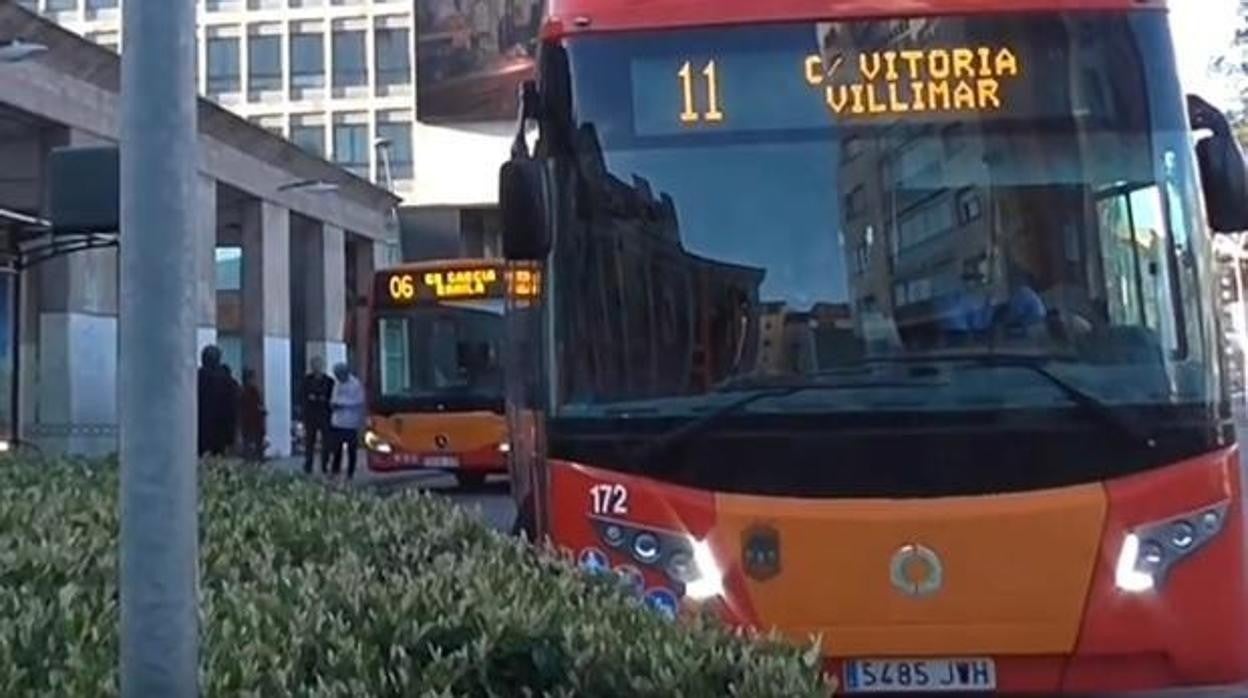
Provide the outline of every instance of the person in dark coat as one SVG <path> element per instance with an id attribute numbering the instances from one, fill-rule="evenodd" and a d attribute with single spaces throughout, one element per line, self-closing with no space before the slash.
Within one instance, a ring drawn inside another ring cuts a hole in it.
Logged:
<path id="1" fill-rule="evenodd" d="M 331 410 L 330 403 L 335 381 L 325 373 L 324 360 L 318 356 L 310 360 L 310 371 L 303 379 L 300 392 L 301 414 L 304 430 L 304 472 L 311 475 L 314 455 L 319 445 L 320 453 L 320 473 L 328 474 L 331 449 L 330 422 Z"/>
<path id="2" fill-rule="evenodd" d="M 218 347 L 210 345 L 201 351 L 201 364 L 197 376 L 198 429 L 197 438 L 199 456 L 225 456 L 233 444 L 237 418 L 237 385 L 221 361 L 221 353 Z"/>
<path id="3" fill-rule="evenodd" d="M 244 459 L 257 462 L 263 460 L 266 449 L 266 411 L 262 392 L 257 384 L 254 369 L 243 369 L 243 382 L 239 402 L 239 424 L 241 433 Z"/>

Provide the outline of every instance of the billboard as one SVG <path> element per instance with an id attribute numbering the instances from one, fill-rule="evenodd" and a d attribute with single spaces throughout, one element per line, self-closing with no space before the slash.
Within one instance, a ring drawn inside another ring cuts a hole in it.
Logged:
<path id="1" fill-rule="evenodd" d="M 521 82 L 532 77 L 539 31 L 544 9 L 544 0 L 417 0 L 418 16 L 417 27 L 418 119 L 430 123 L 476 122 L 510 120 L 516 116 L 516 95 Z"/>

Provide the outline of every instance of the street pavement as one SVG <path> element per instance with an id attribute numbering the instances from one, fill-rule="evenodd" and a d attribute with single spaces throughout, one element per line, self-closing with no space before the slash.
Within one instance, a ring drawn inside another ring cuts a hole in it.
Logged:
<path id="1" fill-rule="evenodd" d="M 420 489 L 444 496 L 472 512 L 491 527 L 504 532 L 510 532 L 515 516 L 515 508 L 510 496 L 509 485 L 505 476 L 491 478 L 483 487 L 468 489 L 460 488 L 453 476 L 439 472 L 414 472 L 391 474 L 379 474 L 368 470 L 365 457 L 362 452 L 353 486 L 372 490 L 384 495 L 412 488 Z M 270 461 L 270 466 L 276 470 L 294 476 L 304 477 L 302 456 Z M 319 464 L 314 463 L 314 474 Z M 321 478 L 318 473 L 311 477 Z"/>

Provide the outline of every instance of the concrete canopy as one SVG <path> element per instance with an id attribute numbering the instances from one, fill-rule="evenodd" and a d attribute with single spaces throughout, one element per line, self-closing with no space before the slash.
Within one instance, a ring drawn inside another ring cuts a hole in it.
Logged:
<path id="1" fill-rule="evenodd" d="M 208 100 L 199 99 L 201 172 L 223 183 L 306 216 L 377 240 L 390 234 L 389 217 L 400 200 L 390 192 L 300 148 Z M 96 136 L 105 141 L 116 141 L 119 124 L 120 56 L 9 2 L 0 3 L 0 40 L 20 39 L 44 45 L 49 50 L 30 61 L 5 65 L 0 71 L 0 104 L 5 110 L 23 115 L 22 119 L 42 121 Z M 311 180 L 337 185 L 336 191 L 325 193 L 295 189 L 284 190 L 282 185 Z M 188 75 L 188 85 L 194 85 L 194 75 Z"/>

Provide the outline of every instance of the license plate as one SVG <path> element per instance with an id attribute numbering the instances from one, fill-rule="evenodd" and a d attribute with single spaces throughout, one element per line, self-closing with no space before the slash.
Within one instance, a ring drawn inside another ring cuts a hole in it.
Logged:
<path id="1" fill-rule="evenodd" d="M 460 464 L 458 456 L 451 456 L 440 455 L 438 456 L 428 456 L 424 457 L 423 462 L 424 467 L 431 468 L 458 468 Z"/>
<path id="2" fill-rule="evenodd" d="M 910 659 L 886 660 L 878 659 L 847 661 L 844 668 L 846 693 L 874 693 L 995 691 L 996 687 L 995 665 L 992 659 L 968 658 L 964 659 Z"/>

